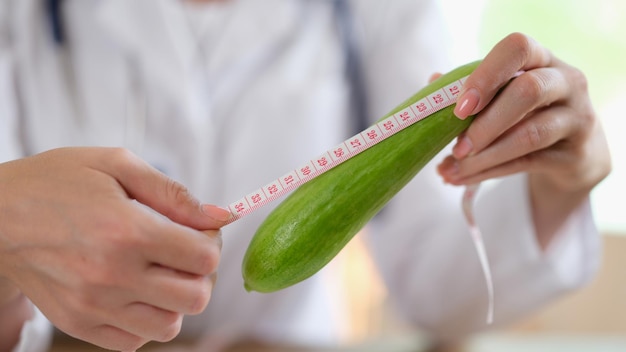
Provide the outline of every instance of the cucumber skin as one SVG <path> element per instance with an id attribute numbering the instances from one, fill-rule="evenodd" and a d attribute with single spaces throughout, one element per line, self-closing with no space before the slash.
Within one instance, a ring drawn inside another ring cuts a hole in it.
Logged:
<path id="1" fill-rule="evenodd" d="M 461 121 L 453 114 L 454 104 L 437 112 L 339 165 L 298 188 L 270 213 L 258 229 L 249 245 L 243 260 L 242 267 L 245 288 L 249 291 L 272 292 L 291 286 L 310 277 L 331 261 L 362 227 L 436 155 L 471 123 L 473 116 Z M 405 108 L 437 90 L 471 73 L 481 61 L 477 61 L 460 67 L 444 75 L 421 90 L 384 116 L 381 120 Z"/>

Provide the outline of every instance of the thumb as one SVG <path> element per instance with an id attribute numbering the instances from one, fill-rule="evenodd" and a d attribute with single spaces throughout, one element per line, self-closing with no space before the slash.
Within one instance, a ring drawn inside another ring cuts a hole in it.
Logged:
<path id="1" fill-rule="evenodd" d="M 125 150 L 118 150 L 113 157 L 109 157 L 109 173 L 121 184 L 128 196 L 149 207 L 179 224 L 200 230 L 217 229 L 225 225 L 231 215 L 230 211 L 213 205 L 201 204 L 184 185 L 170 178 L 133 154 Z"/>

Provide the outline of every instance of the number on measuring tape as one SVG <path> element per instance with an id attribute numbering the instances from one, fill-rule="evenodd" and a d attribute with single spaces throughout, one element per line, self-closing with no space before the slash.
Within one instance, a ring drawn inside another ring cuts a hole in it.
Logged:
<path id="1" fill-rule="evenodd" d="M 310 161 L 309 164 L 303 166 L 298 169 L 297 171 L 301 179 L 304 179 L 308 177 L 313 173 L 314 169 L 314 168 Z"/>
<path id="2" fill-rule="evenodd" d="M 272 183 L 264 188 L 268 195 L 272 196 L 278 193 L 282 187 L 279 190 L 280 185 L 276 183 Z"/>
<path id="3" fill-rule="evenodd" d="M 342 142 L 342 144 L 332 149 L 332 152 L 331 157 L 333 162 L 337 162 L 344 158 L 347 154 L 344 144 Z"/>
<path id="4" fill-rule="evenodd" d="M 418 113 L 423 113 L 425 112 L 432 107 L 430 104 L 428 99 L 426 98 L 424 98 L 412 106 Z"/>
<path id="5" fill-rule="evenodd" d="M 366 145 L 366 144 L 365 140 L 361 134 L 358 134 L 349 139 L 346 144 L 348 148 L 351 153 L 356 153 L 363 149 Z"/>

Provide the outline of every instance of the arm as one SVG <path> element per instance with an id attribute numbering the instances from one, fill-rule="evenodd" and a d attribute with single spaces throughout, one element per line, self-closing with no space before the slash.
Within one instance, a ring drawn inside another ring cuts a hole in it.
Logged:
<path id="1" fill-rule="evenodd" d="M 207 205 L 200 205 L 185 189 L 124 150 L 105 148 L 67 148 L 55 150 L 0 165 L 0 277 L 5 284 L 4 300 L 19 300 L 20 292 L 27 297 L 60 329 L 71 335 L 106 348 L 120 350 L 133 350 L 151 340 L 168 341 L 178 334 L 184 314 L 200 313 L 208 302 L 213 285 L 221 247 L 219 228 L 229 216 L 228 211 Z M 16 333 L 29 314 L 26 305 L 10 324 L 2 324 L 2 334 L 10 335 L 8 341 L 16 341 Z"/>

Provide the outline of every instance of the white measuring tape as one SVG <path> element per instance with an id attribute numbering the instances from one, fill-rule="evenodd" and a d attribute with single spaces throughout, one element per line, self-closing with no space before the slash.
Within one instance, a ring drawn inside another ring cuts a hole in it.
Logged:
<path id="1" fill-rule="evenodd" d="M 244 197 L 232 203 L 228 207 L 232 214 L 231 222 L 238 220 L 322 174 L 417 122 L 442 109 L 455 103 L 467 76 L 442 88 L 412 104 L 408 107 L 380 121 L 329 150 L 316 157 L 309 160 L 303 165 L 278 178 L 264 186 L 250 193 Z"/>
<path id="2" fill-rule="evenodd" d="M 278 199 L 307 182 L 326 172 L 340 164 L 434 113 L 455 103 L 467 76 L 466 76 L 434 92 L 405 108 L 389 116 L 314 158 L 310 159 L 306 163 L 232 203 L 227 207 L 232 215 L 229 223 L 233 222 Z M 487 257 L 480 232 L 475 223 L 472 208 L 472 202 L 478 185 L 466 186 L 462 204 L 464 212 L 481 265 L 486 281 L 489 299 L 487 323 L 491 323 L 493 319 L 493 285 Z"/>

